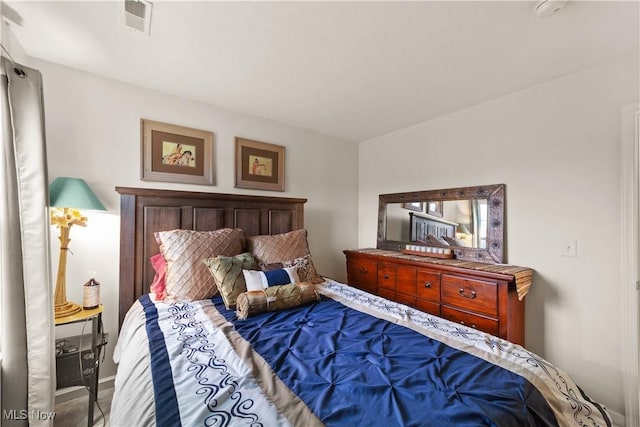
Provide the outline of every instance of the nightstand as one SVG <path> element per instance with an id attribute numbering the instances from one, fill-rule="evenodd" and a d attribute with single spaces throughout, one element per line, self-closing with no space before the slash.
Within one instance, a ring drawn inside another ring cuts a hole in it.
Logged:
<path id="1" fill-rule="evenodd" d="M 57 389 L 71 386 L 89 386 L 88 427 L 93 425 L 94 404 L 97 398 L 98 388 L 99 362 L 99 351 L 107 342 L 107 335 L 102 332 L 102 314 L 104 307 L 100 304 L 97 308 L 88 310 L 84 309 L 72 315 L 55 319 L 55 326 L 67 325 L 85 322 L 91 322 L 91 333 L 79 336 L 63 338 L 56 340 L 56 367 Z"/>

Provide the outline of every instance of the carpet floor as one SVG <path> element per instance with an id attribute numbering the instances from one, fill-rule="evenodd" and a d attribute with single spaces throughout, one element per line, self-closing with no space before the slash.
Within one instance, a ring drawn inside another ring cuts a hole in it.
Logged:
<path id="1" fill-rule="evenodd" d="M 54 419 L 54 427 L 86 427 L 88 418 L 88 403 L 89 399 L 88 395 L 56 404 L 55 409 L 56 415 Z M 100 427 L 105 427 L 109 426 L 109 415 L 113 393 L 113 387 L 98 390 L 98 401 L 94 408 L 94 421 L 93 426 Z"/>

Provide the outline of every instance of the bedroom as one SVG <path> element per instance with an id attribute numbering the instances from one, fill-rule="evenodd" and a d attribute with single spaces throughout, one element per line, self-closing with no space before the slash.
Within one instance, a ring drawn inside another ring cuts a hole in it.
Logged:
<path id="1" fill-rule="evenodd" d="M 100 377 L 108 381 L 116 373 L 111 358 L 117 332 L 119 225 L 119 199 L 114 187 L 125 186 L 309 198 L 304 211 L 313 259 L 321 273 L 341 281 L 347 280 L 343 250 L 376 245 L 378 194 L 501 183 L 507 187 L 507 262 L 535 269 L 534 285 L 526 300 L 526 346 L 568 371 L 582 388 L 622 417 L 625 412 L 623 286 L 622 180 L 621 125 L 623 107 L 638 103 L 638 19 L 638 3 L 569 3 L 559 15 L 537 21 L 531 10 L 533 2 L 510 2 L 508 14 L 522 13 L 521 22 L 541 26 L 537 31 L 558 31 L 579 50 L 580 66 L 560 70 L 516 87 L 505 84 L 501 93 L 484 94 L 468 86 L 460 87 L 476 97 L 463 105 L 446 106 L 436 92 L 427 103 L 443 110 L 409 112 L 401 103 L 410 103 L 414 88 L 393 91 L 398 79 L 388 81 L 370 96 L 360 95 L 365 106 L 377 103 L 386 114 L 390 128 L 357 133 L 358 127 L 374 121 L 364 113 L 332 111 L 343 95 L 356 97 L 358 93 L 323 85 L 314 110 L 318 123 L 266 118 L 230 103 L 224 109 L 216 102 L 198 100 L 198 93 L 176 96 L 171 89 L 156 86 L 162 76 L 146 75 L 148 86 L 133 77 L 114 78 L 82 67 L 102 61 L 102 45 L 84 32 L 89 24 L 64 24 L 63 31 L 50 33 L 56 44 L 38 52 L 38 35 L 27 16 L 49 31 L 52 26 L 37 20 L 40 3 L 3 3 L 2 43 L 16 59 L 43 73 L 49 176 L 82 176 L 109 209 L 108 214 L 90 214 L 88 228 L 73 229 L 73 255 L 68 262 L 68 299 L 79 302 L 89 269 L 102 284 L 102 301 L 105 306 L 105 328 L 111 335 Z M 140 181 L 140 121 L 141 117 L 212 131 L 215 136 L 215 186 L 209 187 Z M 236 135 L 287 146 L 286 192 L 277 193 L 235 190 L 233 141 Z M 580 32 L 558 30 L 570 20 L 575 26 L 576 15 L 588 20 L 593 33 L 582 45 L 573 39 Z M 474 57 L 485 74 L 478 74 L 476 84 L 490 78 L 492 70 L 505 79 L 509 76 L 494 54 L 485 63 Z M 272 97 L 272 111 L 290 110 L 305 99 L 286 93 Z M 298 11 L 273 16 L 273 23 L 292 13 L 302 21 L 290 24 L 289 31 L 299 30 L 302 22 L 311 26 L 315 19 Z M 548 54 L 533 50 L 549 65 L 567 56 L 562 43 Z M 562 257 L 561 246 L 566 239 L 578 240 L 578 257 Z M 390 60 L 421 56 L 420 45 L 414 41 L 408 50 Z M 350 68 L 330 78 L 358 84 Z M 216 24 L 236 34 L 244 13 L 236 20 Z M 162 3 L 154 6 L 152 30 L 162 22 Z M 5 13 L 6 5 L 24 18 L 23 29 Z M 473 36 L 473 12 L 457 16 L 470 27 L 467 37 Z M 371 25 L 385 21 L 383 12 L 370 10 Z M 72 19 L 46 8 L 50 22 Z M 123 28 L 122 32 L 143 45 L 150 40 Z M 256 55 L 269 53 L 267 40 L 257 45 Z M 180 42 L 170 51 L 152 51 L 156 55 L 177 55 Z M 52 228 L 51 255 L 55 262 L 58 249 Z M 189 70 L 177 66 L 179 78 L 190 78 Z M 367 34 L 370 26 L 352 28 L 356 35 Z M 610 29 L 610 45 L 597 44 Z M 375 58 L 375 47 L 368 47 L 366 59 Z M 498 34 L 486 42 L 498 43 L 505 35 Z M 492 11 L 482 13 L 483 19 L 495 19 Z M 391 78 L 396 75 L 387 67 L 380 69 Z M 116 72 L 128 68 L 116 60 Z M 450 62 L 462 61 L 453 50 Z M 259 88 L 247 86 L 245 96 Z M 251 73 L 240 75 L 251 82 Z M 451 81 L 459 76 L 449 70 Z M 549 39 L 543 46 L 556 46 Z"/>

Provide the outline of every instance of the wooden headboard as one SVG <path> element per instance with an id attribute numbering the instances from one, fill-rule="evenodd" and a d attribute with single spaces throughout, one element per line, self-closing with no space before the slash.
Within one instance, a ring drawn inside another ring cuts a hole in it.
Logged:
<path id="1" fill-rule="evenodd" d="M 425 217 L 413 212 L 409 212 L 410 220 L 410 241 L 417 241 L 426 242 L 427 240 L 426 235 L 433 235 L 437 237 L 443 237 L 443 236 L 455 238 L 456 224 L 448 221 Z"/>
<path id="2" fill-rule="evenodd" d="M 307 199 L 177 191 L 116 187 L 116 191 L 120 194 L 121 218 L 120 243 L 119 328 L 121 327 L 125 314 L 138 297 L 148 292 L 155 273 L 149 261 L 150 257 L 158 253 L 159 249 L 154 237 L 155 232 L 176 229 L 184 229 L 202 231 L 214 230 L 222 228 L 242 228 L 247 236 L 282 233 L 298 229 L 304 228 L 304 204 Z"/>

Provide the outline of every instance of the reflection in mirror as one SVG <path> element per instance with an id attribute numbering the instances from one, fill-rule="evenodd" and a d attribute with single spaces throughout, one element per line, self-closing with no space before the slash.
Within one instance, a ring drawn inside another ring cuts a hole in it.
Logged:
<path id="1" fill-rule="evenodd" d="M 401 203 L 387 203 L 387 224 L 386 235 L 388 240 L 405 241 L 415 243 L 430 244 L 429 239 L 441 239 L 446 241 L 449 246 L 487 249 L 487 227 L 488 199 L 469 199 L 438 202 L 423 202 L 424 210 L 409 210 Z M 426 213 L 430 204 L 438 203 L 441 208 L 441 216 Z"/>
<path id="2" fill-rule="evenodd" d="M 496 185 L 380 195 L 378 247 L 382 249 L 400 250 L 407 244 L 452 247 L 457 258 L 490 262 L 503 262 L 504 184 Z"/>

